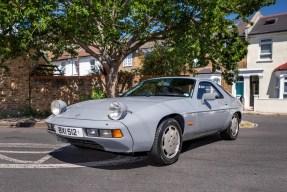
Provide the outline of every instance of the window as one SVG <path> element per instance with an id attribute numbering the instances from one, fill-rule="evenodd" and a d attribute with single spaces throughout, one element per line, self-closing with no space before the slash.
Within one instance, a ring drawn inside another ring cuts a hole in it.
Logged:
<path id="1" fill-rule="evenodd" d="M 75 66 L 77 75 L 81 74 L 80 73 L 80 70 L 79 61 L 75 61 Z"/>
<path id="2" fill-rule="evenodd" d="M 269 18 L 271 19 L 267 19 L 264 24 L 264 25 L 268 25 L 275 24 L 275 23 L 277 19 L 275 18 Z"/>
<path id="3" fill-rule="evenodd" d="M 239 76 L 236 78 L 236 82 L 243 82 L 244 81 L 244 77 L 243 76 Z"/>
<path id="4" fill-rule="evenodd" d="M 281 78 L 277 77 L 275 79 L 275 91 L 276 97 L 278 97 L 279 99 L 280 95 L 280 79 Z"/>
<path id="5" fill-rule="evenodd" d="M 132 54 L 131 54 L 127 56 L 123 62 L 123 66 L 126 67 L 131 67 L 132 65 Z"/>
<path id="6" fill-rule="evenodd" d="M 59 67 L 60 70 L 62 75 L 64 75 L 66 71 L 66 63 L 64 62 L 63 61 Z"/>
<path id="7" fill-rule="evenodd" d="M 98 60 L 97 62 L 96 59 L 91 59 L 90 62 L 90 66 L 91 72 L 96 74 L 100 74 L 100 68 Z"/>
<path id="8" fill-rule="evenodd" d="M 272 40 L 270 39 L 264 39 L 260 41 L 260 53 L 259 60 L 272 60 Z"/>
<path id="9" fill-rule="evenodd" d="M 221 84 L 221 79 L 219 78 L 213 78 L 215 79 L 211 79 L 219 85 Z"/>
<path id="10" fill-rule="evenodd" d="M 190 97 L 192 96 L 195 82 L 195 80 L 182 78 L 159 78 L 155 79 L 147 80 L 137 85 L 136 87 L 124 94 L 124 96 L 158 96 L 179 97 Z"/>
<path id="11" fill-rule="evenodd" d="M 216 94 L 216 98 L 219 99 L 223 98 L 223 96 L 211 83 L 207 82 L 200 82 L 198 89 L 197 98 L 198 99 L 202 99 L 203 94 L 206 93 L 214 93 Z"/>
<path id="12" fill-rule="evenodd" d="M 283 97 L 285 99 L 287 99 L 287 77 L 285 77 L 284 80 L 284 86 L 283 84 L 284 88 Z"/>

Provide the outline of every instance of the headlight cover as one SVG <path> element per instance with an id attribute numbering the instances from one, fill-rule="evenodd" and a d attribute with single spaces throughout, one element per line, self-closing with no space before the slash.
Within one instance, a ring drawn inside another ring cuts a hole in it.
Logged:
<path id="1" fill-rule="evenodd" d="M 126 105 L 122 103 L 117 101 L 113 101 L 110 105 L 109 107 L 108 116 L 110 119 L 115 120 L 119 120 L 123 118 L 124 118 L 128 111 L 127 107 Z"/>
<path id="2" fill-rule="evenodd" d="M 58 100 L 54 100 L 51 104 L 51 111 L 54 115 L 58 115 L 65 111 L 65 110 L 67 106 L 67 105 L 64 101 Z"/>

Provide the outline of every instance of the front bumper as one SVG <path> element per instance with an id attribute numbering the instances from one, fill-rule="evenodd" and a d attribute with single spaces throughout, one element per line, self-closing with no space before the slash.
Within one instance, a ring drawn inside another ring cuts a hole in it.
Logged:
<path id="1" fill-rule="evenodd" d="M 48 132 L 53 134 L 62 140 L 63 140 L 72 144 L 89 147 L 112 152 L 128 153 L 132 153 L 133 151 L 134 142 L 127 127 L 119 121 L 95 121 L 91 120 L 73 119 L 55 117 L 51 117 L 46 119 L 46 123 L 59 126 L 74 128 L 83 128 L 83 137 L 75 137 L 58 134 L 52 130 L 48 130 Z M 90 128 L 97 129 L 120 129 L 123 135 L 123 138 L 116 138 L 94 137 L 88 136 L 85 130 Z"/>

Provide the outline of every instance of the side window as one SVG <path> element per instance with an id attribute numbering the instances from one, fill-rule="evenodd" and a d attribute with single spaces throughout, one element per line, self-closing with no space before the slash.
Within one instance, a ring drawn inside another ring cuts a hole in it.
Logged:
<path id="1" fill-rule="evenodd" d="M 218 99 L 222 99 L 223 97 L 223 96 L 216 88 L 212 83 L 208 82 L 200 82 L 199 84 L 197 96 L 197 99 L 202 99 L 203 94 L 206 93 L 214 93 L 216 94 L 216 98 Z"/>

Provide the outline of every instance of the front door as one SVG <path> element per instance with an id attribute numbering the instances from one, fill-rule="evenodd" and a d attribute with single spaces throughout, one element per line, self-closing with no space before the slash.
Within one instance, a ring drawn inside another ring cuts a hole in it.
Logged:
<path id="1" fill-rule="evenodd" d="M 217 130 L 222 129 L 225 127 L 227 120 L 229 116 L 229 108 L 226 100 L 220 92 L 212 83 L 208 82 L 200 82 L 199 85 L 197 96 L 197 104 L 198 108 L 197 111 L 199 124 L 200 126 L 199 133 L 205 132 L 211 132 Z M 214 93 L 217 95 L 215 100 L 209 100 L 202 103 L 201 99 L 204 93 Z"/>
<path id="2" fill-rule="evenodd" d="M 250 106 L 254 107 L 254 95 L 258 95 L 259 93 L 259 77 L 257 76 L 251 76 L 250 79 Z"/>
<path id="3" fill-rule="evenodd" d="M 242 76 L 238 76 L 236 82 L 236 97 L 240 99 L 242 102 L 242 98 L 244 97 L 244 78 Z"/>

